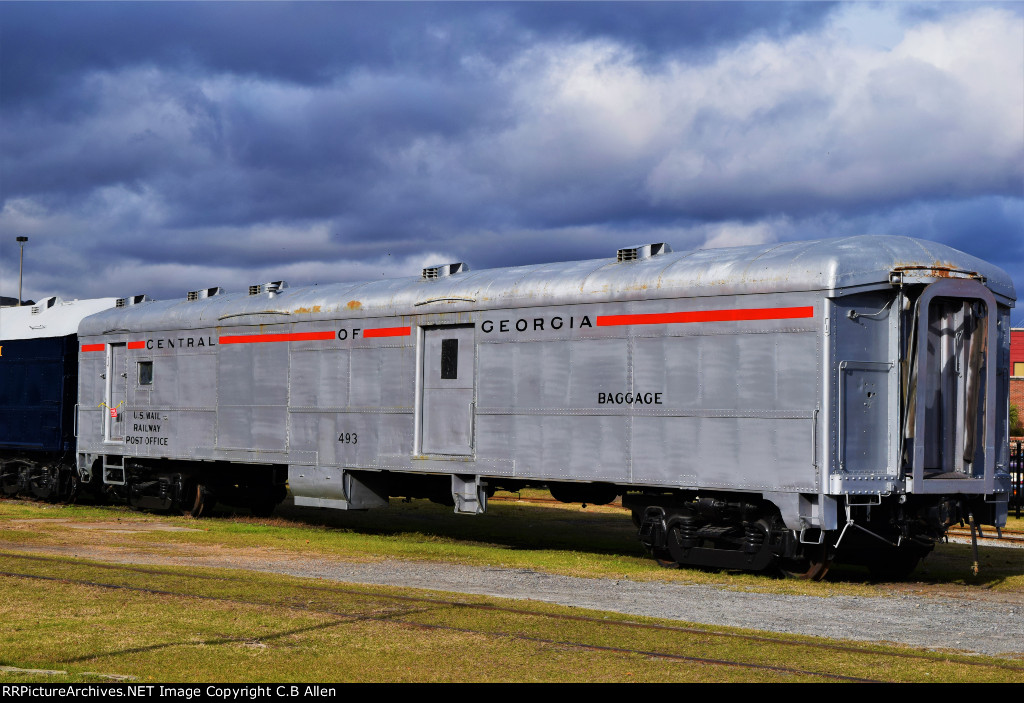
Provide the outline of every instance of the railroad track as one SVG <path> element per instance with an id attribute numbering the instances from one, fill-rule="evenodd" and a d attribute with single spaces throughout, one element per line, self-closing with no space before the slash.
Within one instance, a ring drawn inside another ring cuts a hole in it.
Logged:
<path id="1" fill-rule="evenodd" d="M 353 614 L 308 605 L 209 595 L 181 589 L 170 590 L 1 570 L 0 576 L 57 582 L 115 590 L 123 590 L 157 595 L 304 611 L 339 618 L 339 622 L 358 620 L 382 621 L 412 628 L 445 631 L 511 639 L 539 644 L 650 657 L 664 660 L 723 666 L 840 681 L 877 682 L 881 680 L 847 676 L 825 671 L 714 658 L 697 657 L 671 652 L 615 647 L 572 640 L 542 638 L 514 632 L 483 630 L 416 621 L 412 618 L 427 607 L 441 606 L 451 608 L 486 611 L 534 617 L 550 620 L 587 623 L 610 629 L 663 631 L 726 640 L 742 640 L 772 647 L 817 649 L 826 651 L 863 654 L 882 654 L 864 647 L 740 633 L 725 630 L 635 622 L 555 613 L 455 599 L 380 593 L 349 586 L 302 584 L 290 586 L 295 590 L 320 592 L 388 601 L 409 607 L 368 614 Z M 113 571 L 172 577 L 179 575 L 176 571 L 153 569 L 128 565 L 90 562 L 68 558 L 0 552 L 0 558 L 28 561 L 49 562 Z M 1024 664 L 981 662 L 965 657 L 894 650 L 884 652 L 885 657 L 1024 672 Z M 247 584 L 248 578 L 188 572 L 188 578 Z M 79 658 L 61 663 L 78 663 Z"/>
<path id="2" fill-rule="evenodd" d="M 992 526 L 986 526 L 981 529 L 980 539 L 991 540 L 999 540 L 1014 544 L 1024 544 L 1024 531 L 1003 529 L 998 532 Z M 502 496 L 489 498 L 493 502 L 526 503 L 552 505 L 567 505 L 553 498 L 533 497 L 508 497 Z M 948 531 L 949 536 L 970 538 L 970 528 L 951 527 Z M 624 512 L 630 512 L 621 506 L 621 501 L 617 500 L 612 503 L 599 507 L 616 508 Z"/>
<path id="3" fill-rule="evenodd" d="M 993 527 L 983 527 L 978 535 L 979 539 L 991 540 L 995 540 L 1013 544 L 1024 544 L 1024 531 L 1002 529 L 999 534 Z M 948 531 L 949 536 L 971 539 L 971 532 L 969 528 L 952 527 Z"/>

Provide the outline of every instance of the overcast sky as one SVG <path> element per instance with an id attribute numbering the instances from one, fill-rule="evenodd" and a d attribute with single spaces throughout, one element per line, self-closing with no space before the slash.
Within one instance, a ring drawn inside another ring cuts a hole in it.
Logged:
<path id="1" fill-rule="evenodd" d="M 859 234 L 903 234 L 942 242 L 1005 267 L 1024 298 L 1024 3 L 478 3 L 28 3 L 0 2 L 0 293 L 17 295 L 17 235 L 27 235 L 25 295 L 182 297 L 190 289 L 219 285 L 234 291 L 256 282 L 285 279 L 293 285 L 416 274 L 427 263 L 466 261 L 474 268 L 613 256 L 618 246 L 666 240 L 677 250 Z M 1024 304 L 1012 318 L 1024 326 Z"/>

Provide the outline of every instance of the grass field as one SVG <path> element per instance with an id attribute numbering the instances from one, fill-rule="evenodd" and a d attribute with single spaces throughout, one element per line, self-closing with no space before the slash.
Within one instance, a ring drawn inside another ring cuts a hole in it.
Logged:
<path id="1" fill-rule="evenodd" d="M 421 592 L 383 587 L 310 587 L 309 581 L 263 574 L 147 567 L 144 572 L 114 570 L 73 558 L 39 561 L 4 558 L 5 569 L 15 564 L 21 577 L 0 576 L 5 596 L 0 612 L 6 627 L 0 633 L 0 665 L 25 669 L 45 669 L 65 674 L 5 673 L 3 681 L 92 681 L 102 676 L 129 677 L 138 682 L 445 681 L 818 681 L 846 677 L 888 681 L 1024 681 L 1024 666 L 1001 660 L 781 635 L 750 640 L 742 630 L 695 626 L 532 603 L 527 608 L 497 599 L 461 595 L 449 602 Z M 623 623 L 661 624 L 665 629 L 640 628 Z"/>
<path id="2" fill-rule="evenodd" d="M 118 507 L 62 506 L 25 502 L 0 502 L 0 543 L 10 539 L 19 543 L 46 545 L 74 544 L 83 538 L 79 530 L 67 526 L 122 520 L 160 522 L 186 529 L 160 532 L 157 540 L 149 531 L 104 532 L 103 542 L 112 547 L 119 545 L 156 552 L 185 545 L 221 551 L 263 549 L 352 560 L 402 559 L 440 561 L 470 565 L 530 569 L 572 576 L 712 584 L 736 589 L 808 595 L 886 595 L 892 591 L 887 584 L 871 584 L 863 567 L 834 565 L 827 580 L 818 583 L 715 570 L 661 568 L 643 551 L 628 513 L 613 507 L 546 506 L 523 503 L 492 503 L 486 514 L 477 516 L 455 515 L 450 508 L 419 500 L 404 503 L 395 499 L 388 508 L 361 513 L 282 506 L 276 518 L 256 519 L 243 512 L 220 511 L 221 519 L 203 520 L 141 513 Z M 972 559 L 968 544 L 941 544 L 916 570 L 913 580 L 951 585 L 968 585 L 1024 594 L 1024 552 L 982 547 L 979 575 L 971 575 Z"/>
<path id="3" fill-rule="evenodd" d="M 817 596 L 893 594 L 893 584 L 870 583 L 862 569 L 836 567 L 822 584 L 752 574 L 659 568 L 640 550 L 629 515 L 617 509 L 494 502 L 485 516 L 461 516 L 425 501 L 397 502 L 387 509 L 360 514 L 285 507 L 279 517 L 262 520 L 222 511 L 220 519 L 204 520 L 133 512 L 122 508 L 53 505 L 3 501 L 0 512 L 0 579 L 5 597 L 0 604 L 0 666 L 61 671 L 67 674 L 0 673 L 0 681 L 92 681 L 98 674 L 128 676 L 140 681 L 813 681 L 829 675 L 892 681 L 1023 681 L 1024 663 L 842 642 L 849 649 L 821 651 L 817 639 L 771 635 L 768 642 L 742 638 L 736 630 L 662 623 L 674 629 L 632 628 L 620 623 L 655 621 L 597 612 L 592 620 L 565 620 L 584 611 L 530 602 L 524 615 L 521 602 L 460 595 L 444 599 L 405 589 L 340 585 L 326 590 L 309 588 L 310 581 L 268 574 L 181 567 L 111 568 L 74 555 L 82 545 L 152 554 L 297 555 L 349 560 L 406 559 L 530 569 L 570 575 L 711 584 L 727 588 Z M 1024 594 L 1024 551 L 982 547 L 981 574 L 972 577 L 969 545 L 940 545 L 914 576 L 913 588 L 970 589 Z M 62 551 L 43 560 L 17 557 L 44 549 Z"/>

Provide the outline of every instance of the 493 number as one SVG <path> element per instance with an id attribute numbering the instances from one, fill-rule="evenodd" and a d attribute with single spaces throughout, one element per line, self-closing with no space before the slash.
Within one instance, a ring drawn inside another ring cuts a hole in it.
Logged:
<path id="1" fill-rule="evenodd" d="M 338 441 L 345 444 L 356 444 L 358 441 L 358 437 L 357 433 L 346 433 L 348 432 L 339 434 Z"/>

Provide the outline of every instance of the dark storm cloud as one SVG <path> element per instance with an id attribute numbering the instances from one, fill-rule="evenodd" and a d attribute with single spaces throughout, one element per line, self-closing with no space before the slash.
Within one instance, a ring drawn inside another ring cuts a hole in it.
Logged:
<path id="1" fill-rule="evenodd" d="M 641 241 L 669 241 L 678 249 L 886 231 L 936 239 L 1020 272 L 1024 144 L 1020 6 L 723 3 L 0 3 L 0 170 L 3 230 L 31 234 L 33 254 L 52 268 L 34 278 L 42 294 L 102 295 L 140 292 L 177 297 L 187 286 L 238 285 L 288 276 L 294 284 L 413 272 L 433 256 L 469 260 L 475 268 L 610 256 L 616 248 Z M 10 276 L 11 249 L 0 241 L 0 274 Z"/>
<path id="2" fill-rule="evenodd" d="M 632 2 L 625 10 L 620 4 L 604 2 L 562 3 L 538 3 L 524 2 L 506 7 L 522 26 L 528 27 L 540 37 L 560 36 L 563 40 L 579 41 L 602 37 L 616 40 L 632 47 L 649 59 L 659 61 L 666 55 L 696 56 L 710 49 L 718 49 L 751 34 L 779 37 L 819 26 L 834 8 L 835 3 L 693 2 Z"/>
<path id="3" fill-rule="evenodd" d="M 35 195 L 52 203 L 63 197 L 71 201 L 104 186 L 153 187 L 169 202 L 168 221 L 170 225 L 243 223 L 278 217 L 323 217 L 347 209 L 369 183 L 388 178 L 387 165 L 381 162 L 382 150 L 400 149 L 412 139 L 434 136 L 450 139 L 482 122 L 501 98 L 484 84 L 463 83 L 456 89 L 437 79 L 395 76 L 351 78 L 341 83 L 314 90 L 288 84 L 257 84 L 231 79 L 206 85 L 204 94 L 191 76 L 141 69 L 86 77 L 81 90 L 90 94 L 91 110 L 79 110 L 74 120 L 31 109 L 4 111 L 5 132 L 0 138 L 6 183 L 5 196 Z"/>
<path id="4" fill-rule="evenodd" d="M 609 36 L 654 55 L 712 48 L 757 31 L 777 34 L 818 24 L 827 13 L 827 4 L 766 5 L 757 3 L 634 3 L 627 9 L 613 4 L 481 3 L 16 3 L 0 6 L 3 95 L 5 198 L 27 193 L 53 199 L 113 184 L 135 185 L 153 178 L 178 206 L 174 215 L 178 223 L 255 221 L 274 216 L 322 216 L 351 200 L 335 182 L 320 180 L 324 169 L 342 168 L 363 182 L 386 178 L 374 158 L 384 143 L 392 150 L 411 138 L 437 133 L 450 138 L 465 130 L 489 128 L 509 110 L 489 81 L 488 71 L 546 37 L 564 37 L 576 41 Z M 266 104 L 241 100 L 212 101 L 195 84 L 218 74 L 236 77 L 244 91 L 246 80 L 275 82 L 295 88 L 288 100 L 302 87 L 337 88 L 288 115 L 267 115 Z M 136 124 L 119 124 L 108 119 L 156 96 L 171 112 L 142 115 Z M 190 123 L 186 146 L 151 122 L 183 118 Z M 309 184 L 300 195 L 288 194 L 277 178 L 293 184 L 296 177 Z M 487 66 L 466 66 L 466 56 L 485 55 Z M 191 177 L 215 161 L 224 172 Z M 258 172 L 275 170 L 276 179 Z"/>
<path id="5" fill-rule="evenodd" d="M 396 9 L 370 3 L 194 3 L 23 3 L 7 4 L 1 9 L 4 29 L 3 59 L 10 73 L 5 90 L 8 100 L 34 97 L 64 88 L 77 74 L 95 71 L 111 71 L 131 65 L 153 65 L 268 77 L 305 84 L 318 84 L 349 65 L 373 66 L 390 64 L 407 37 L 394 21 Z M 407 30 L 415 30 L 437 10 L 428 4 L 402 8 Z"/>
<path id="6" fill-rule="evenodd" d="M 1019 170 L 991 169 L 979 178 L 946 178 L 942 164 L 893 188 L 893 177 L 864 171 L 865 153 L 891 173 L 892 154 L 907 153 L 915 164 L 964 142 L 959 137 L 936 144 L 937 131 L 962 132 L 968 115 L 902 104 L 907 86 L 915 84 L 951 102 L 962 86 L 913 62 L 851 77 L 868 85 L 859 105 L 845 106 L 842 81 L 798 57 L 801 52 L 828 52 L 827 40 L 813 44 L 774 36 L 820 24 L 827 6 L 718 3 L 639 4 L 514 4 L 510 5 L 258 3 L 254 5 L 56 5 L 60 20 L 44 33 L 28 6 L 15 5 L 3 48 L 17 78 L 22 55 L 33 50 L 54 77 L 79 76 L 76 84 L 39 101 L 4 101 L 2 146 L 6 197 L 29 195 L 52 204 L 111 186 L 154 190 L 163 200 L 167 225 L 244 224 L 283 218 L 322 218 L 360 211 L 367 238 L 416 214 L 450 225 L 566 226 L 575 223 L 634 220 L 639 214 L 654 219 L 754 217 L 778 210 L 798 214 L 829 208 L 871 208 L 926 194 L 971 195 L 981 188 L 1020 191 Z M 661 65 L 652 66 L 645 55 L 669 47 L 715 47 L 718 62 L 687 67 L 692 75 L 673 75 L 686 63 L 670 50 L 659 53 Z M 608 101 L 565 97 L 575 87 L 562 74 L 582 71 L 595 83 L 614 81 Z M 634 145 L 621 138 L 647 112 L 662 120 Z M 734 41 L 751 34 L 760 40 L 741 45 L 733 67 L 720 37 Z M 732 72 L 735 95 L 720 90 L 722 65 Z M 639 102 L 617 117 L 615 100 Z M 774 54 L 775 66 L 763 67 L 765 44 Z M 687 93 L 703 94 L 703 103 L 692 106 Z M 785 172 L 784 178 L 765 179 L 768 170 Z M 1005 163 L 1019 157 L 1012 148 L 1001 157 Z"/>
<path id="7" fill-rule="evenodd" d="M 414 65 L 427 72 L 457 70 L 464 53 L 482 50 L 501 61 L 529 43 L 555 36 L 578 40 L 609 36 L 655 53 L 702 50 L 758 31 L 778 36 L 816 26 L 829 14 L 832 3 L 631 3 L 625 8 L 614 3 L 430 3 L 423 2 L 335 3 L 224 2 L 220 3 L 52 3 L 6 3 L 2 10 L 4 45 L 0 50 L 5 68 L 5 101 L 27 99 L 73 86 L 75 74 L 97 70 L 108 71 L 136 64 L 154 64 L 274 78 L 306 84 L 319 84 L 354 66 L 377 68 Z"/>

